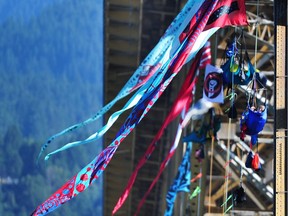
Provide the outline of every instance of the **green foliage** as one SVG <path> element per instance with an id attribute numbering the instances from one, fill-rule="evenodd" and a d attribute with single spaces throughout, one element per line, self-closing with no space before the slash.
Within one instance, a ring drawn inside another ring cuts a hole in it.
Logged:
<path id="1" fill-rule="evenodd" d="M 43 1 L 28 0 L 23 3 L 8 4 L 11 8 L 23 6 L 17 16 L 3 19 L 0 18 L 0 29 L 1 33 L 0 42 L 0 105 L 1 109 L 0 116 L 2 123 L 0 127 L 0 215 L 6 216 L 23 215 L 28 215 L 49 196 L 53 193 L 85 165 L 93 159 L 102 146 L 94 144 L 92 152 L 91 145 L 67 151 L 53 157 L 46 164 L 41 160 L 37 167 L 36 160 L 41 146 L 49 136 L 71 125 L 82 121 L 91 116 L 102 107 L 103 59 L 102 26 L 102 1 L 83 0 L 79 1 L 73 0 L 52 1 L 48 4 Z M 67 215 L 72 216 L 99 215 L 102 207 L 102 181 L 96 181 L 95 185 L 75 199 L 54 212 L 50 215 Z M 72 140 L 85 139 L 91 132 L 100 127 L 102 123 L 100 118 L 98 122 L 72 135 L 65 136 L 54 143 L 54 149 Z M 53 150 L 53 145 L 48 150 Z"/>
<path id="2" fill-rule="evenodd" d="M 12 125 L 17 120 L 20 124 L 23 135 L 38 138 L 46 137 L 62 129 L 66 126 L 83 120 L 89 117 L 99 106 L 98 102 L 103 99 L 97 95 L 98 89 L 102 89 L 102 81 L 103 61 L 102 57 L 103 43 L 98 41 L 100 32 L 96 25 L 99 20 L 98 11 L 96 11 L 96 2 L 89 0 L 82 1 L 66 1 L 46 7 L 37 17 L 33 17 L 27 22 L 19 20 L 9 19 L 0 26 L 1 35 L 0 40 L 0 69 L 1 75 L 0 84 L 0 106 L 3 110 L 0 115 L 4 119 L 8 121 L 6 125 Z M 0 132 L 4 133 L 6 128 L 0 127 Z"/>
<path id="3" fill-rule="evenodd" d="M 0 196 L 1 205 L 0 206 L 0 215 L 28 215 L 41 203 L 57 189 L 83 166 L 84 160 L 86 164 L 90 160 L 87 148 L 79 148 L 76 153 L 72 153 L 73 157 L 71 157 L 71 153 L 63 154 L 61 157 L 53 159 L 52 163 L 36 165 L 35 160 L 38 153 L 35 147 L 38 144 L 29 142 L 20 137 L 18 127 L 10 127 L 0 143 L 1 150 L 1 156 L 5 155 L 5 157 L 1 157 Z M 82 215 L 92 215 L 96 212 L 102 212 L 102 183 L 101 180 L 78 197 L 51 214 L 52 215 L 65 215 L 78 216 L 80 211 Z M 5 145 L 9 142 L 10 145 Z"/>

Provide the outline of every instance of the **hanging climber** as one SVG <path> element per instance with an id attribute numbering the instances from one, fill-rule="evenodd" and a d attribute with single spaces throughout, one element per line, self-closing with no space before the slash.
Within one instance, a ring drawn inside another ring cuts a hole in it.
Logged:
<path id="1" fill-rule="evenodd" d="M 242 32 L 240 36 L 241 41 L 240 41 L 235 37 L 232 42 L 228 47 L 226 50 L 226 61 L 221 67 L 223 71 L 223 75 L 224 85 L 228 86 L 228 88 L 234 87 L 232 86 L 235 85 L 248 85 L 248 84 L 252 79 L 255 72 L 255 70 L 250 60 L 247 50 L 245 42 L 245 40 L 243 32 Z M 239 53 L 239 51 L 237 47 L 237 43 L 240 43 L 241 48 Z M 245 49 L 244 54 L 243 56 L 243 48 Z"/>
<path id="2" fill-rule="evenodd" d="M 255 106 L 248 107 L 242 114 L 242 116 L 240 122 L 240 130 L 241 130 L 240 134 L 240 138 L 243 142 L 246 135 L 250 135 L 251 137 L 251 144 L 254 145 L 258 142 L 258 133 L 262 131 L 264 127 L 267 120 L 267 109 L 265 105 L 260 105 L 257 110 Z"/>

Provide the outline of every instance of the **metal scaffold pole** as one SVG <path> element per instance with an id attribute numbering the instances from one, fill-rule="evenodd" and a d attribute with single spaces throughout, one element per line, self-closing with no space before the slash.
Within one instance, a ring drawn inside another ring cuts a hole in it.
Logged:
<path id="1" fill-rule="evenodd" d="M 281 216 L 288 215 L 287 206 L 287 165 L 286 165 L 288 157 L 287 154 L 287 111 L 287 75 L 288 77 L 287 68 L 287 0 L 275 0 L 274 3 L 275 27 L 275 33 L 276 37 L 275 42 L 275 85 L 274 89 L 275 99 L 275 116 L 274 139 L 275 146 L 274 165 L 274 194 L 275 192 L 274 201 L 274 215 Z"/>

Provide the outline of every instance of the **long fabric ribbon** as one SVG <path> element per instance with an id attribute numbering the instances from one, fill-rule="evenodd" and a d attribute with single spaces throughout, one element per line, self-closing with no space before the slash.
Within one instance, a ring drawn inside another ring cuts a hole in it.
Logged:
<path id="1" fill-rule="evenodd" d="M 156 74 L 143 85 L 142 86 L 129 100 L 123 107 L 123 108 L 113 113 L 109 118 L 107 122 L 103 127 L 93 134 L 89 136 L 86 140 L 81 141 L 77 141 L 65 144 L 65 145 L 60 148 L 55 150 L 56 151 L 51 152 L 45 156 L 45 160 L 47 160 L 53 155 L 59 152 L 66 150 L 70 148 L 89 143 L 95 141 L 103 136 L 109 129 L 119 117 L 122 113 L 131 108 L 135 106 L 140 100 L 143 96 L 145 94 L 147 94 L 147 90 L 151 85 L 153 82 L 156 87 L 159 84 L 156 84 L 155 79 L 157 78 L 158 80 L 162 78 L 165 73 L 165 71 L 164 71 L 160 74 Z"/>
<path id="2" fill-rule="evenodd" d="M 131 108 L 137 104 L 144 94 L 148 95 L 147 94 L 147 91 L 149 91 L 149 86 L 154 85 L 152 86 L 157 86 L 156 81 L 155 82 L 156 78 L 159 82 L 163 77 L 169 67 L 165 69 L 165 66 L 163 71 L 159 71 L 159 74 L 157 73 L 142 86 L 131 98 L 124 106 L 123 108 L 112 114 L 108 120 L 107 124 L 105 125 L 100 129 L 85 140 L 81 141 L 77 141 L 65 144 L 64 146 L 52 152 L 51 152 L 45 156 L 45 160 L 48 160 L 50 156 L 67 149 L 78 146 L 79 145 L 86 144 L 95 141 L 104 135 L 118 118 L 123 112 Z M 196 40 L 196 44 L 198 48 L 199 49 L 217 29 L 215 28 L 210 31 L 210 34 L 205 34 L 205 36 L 204 40 Z M 191 59 L 195 54 L 195 53 L 199 51 L 195 49 L 192 49 L 189 54 L 188 59 Z M 167 65 L 172 59 L 165 64 Z"/>
<path id="3" fill-rule="evenodd" d="M 179 124 L 178 127 L 175 139 L 171 148 L 170 149 L 168 154 L 161 164 L 160 167 L 159 171 L 158 171 L 157 175 L 154 179 L 149 188 L 146 192 L 142 199 L 138 205 L 136 212 L 134 215 L 134 216 L 138 215 L 139 212 L 141 208 L 146 200 L 147 196 L 148 196 L 155 185 L 159 179 L 162 173 L 168 164 L 170 160 L 173 156 L 176 151 L 177 148 L 181 137 L 183 127 L 182 129 L 181 124 Z"/>
<path id="4" fill-rule="evenodd" d="M 139 212 L 141 208 L 146 200 L 147 196 L 149 195 L 155 184 L 156 184 L 162 173 L 168 164 L 170 160 L 174 154 L 178 145 L 182 132 L 182 127 L 181 122 L 178 126 L 176 137 L 172 146 L 170 149 L 169 153 L 161 164 L 160 166 L 160 170 L 158 171 L 157 175 L 144 195 L 142 199 L 138 205 L 136 212 L 134 215 L 138 215 Z M 214 1 L 205 1 L 201 7 L 198 12 L 199 12 L 198 22 L 200 22 L 201 23 L 195 31 L 200 30 L 201 32 L 204 28 L 212 11 L 213 11 L 218 1 L 216 0 Z M 199 34 L 200 33 L 196 34 L 199 35 Z M 201 15 L 202 12 L 202 17 Z"/>
<path id="5" fill-rule="evenodd" d="M 107 124 L 86 139 L 81 141 L 77 141 L 65 144 L 64 146 L 52 152 L 51 152 L 45 156 L 45 160 L 48 160 L 50 156 L 64 150 L 84 144 L 87 144 L 92 142 L 95 141 L 103 136 L 118 118 L 123 112 L 131 108 L 137 104 L 143 95 L 156 77 L 160 80 L 167 70 L 161 70 L 161 68 L 160 67 L 160 71 L 157 71 L 131 98 L 124 106 L 123 108 L 119 110 L 112 114 L 108 120 Z M 220 28 L 216 27 L 215 28 L 202 32 L 195 42 L 195 44 L 188 55 L 188 57 L 185 63 L 189 62 L 195 55 L 198 51 L 198 50 L 202 48 L 206 42 L 206 41 Z M 162 67 L 163 68 L 172 60 L 173 56 L 171 55 L 170 59 Z M 40 152 L 38 159 L 39 159 L 41 153 Z M 176 56 L 177 52 L 176 52 L 174 56 Z M 157 85 L 155 83 L 155 81 L 153 85 Z M 183 36 L 181 39 L 184 40 Z M 181 45 L 178 50 L 181 48 Z M 184 33 L 180 34 L 183 35 Z M 187 35 L 187 33 L 184 34 Z"/>
<path id="6" fill-rule="evenodd" d="M 183 37 L 183 33 L 185 29 L 196 12 L 195 8 L 199 8 L 204 0 L 189 0 L 167 29 L 156 46 L 143 61 L 115 98 L 100 110 L 96 114 L 90 118 L 80 123 L 71 126 L 52 136 L 42 145 L 38 158 L 38 161 L 44 151 L 48 146 L 54 140 L 58 137 L 68 133 L 85 126 L 95 121 L 104 115 L 115 103 L 143 85 L 156 73 L 161 72 L 161 67 L 166 64 L 168 60 L 172 58 L 181 45 L 179 38 Z M 99 137 L 99 133 L 101 134 L 101 132 L 96 132 L 84 141 L 79 141 L 73 142 L 73 145 L 77 145 L 82 143 L 86 143 L 94 141 L 95 135 Z M 191 60 L 192 56 L 187 60 Z"/>
<path id="7" fill-rule="evenodd" d="M 199 64 L 200 60 L 199 56 L 201 55 L 201 50 L 197 55 L 195 60 L 192 64 L 186 78 L 170 111 L 156 135 L 148 147 L 144 155 L 143 155 L 129 179 L 127 185 L 114 208 L 112 214 L 115 214 L 122 206 L 126 200 L 131 190 L 139 171 L 149 158 L 155 149 L 157 141 L 160 139 L 166 127 L 180 114 L 183 109 L 183 107 L 189 106 L 189 100 L 192 99 L 192 90 L 198 80 L 195 77 L 195 73 Z"/>
<path id="8" fill-rule="evenodd" d="M 174 59 L 168 71 L 161 80 L 160 85 L 151 85 L 148 90 L 149 90 L 150 94 L 144 95 L 139 102 L 134 108 L 122 127 L 120 129 L 112 143 L 101 152 L 98 156 L 66 183 L 43 203 L 36 208 L 32 215 L 44 215 L 54 210 L 76 196 L 87 188 L 101 175 L 112 158 L 119 145 L 125 138 L 136 126 L 142 119 L 162 94 L 166 88 L 182 67 L 188 58 L 196 39 L 204 28 L 205 24 L 204 25 L 194 16 L 192 20 L 197 24 L 191 28 L 190 28 L 186 38 L 182 43 L 180 52 Z M 197 18 L 205 17 L 206 23 L 208 18 L 204 15 L 208 12 L 205 10 L 198 10 L 197 14 Z"/>
<path id="9" fill-rule="evenodd" d="M 168 154 L 161 164 L 158 172 L 157 175 L 152 182 L 149 188 L 146 192 L 142 199 L 138 205 L 136 213 L 135 212 L 134 216 L 138 215 L 139 212 L 141 208 L 146 200 L 147 196 L 148 196 L 155 185 L 158 181 L 162 173 L 168 164 L 170 160 L 173 156 L 176 151 L 177 148 L 180 140 L 183 128 L 187 125 L 183 124 L 182 120 L 186 118 L 187 112 L 180 118 L 182 118 L 179 123 L 175 138 L 173 143 L 172 146 L 171 146 Z"/>
<path id="10" fill-rule="evenodd" d="M 244 0 L 237 0 L 235 1 L 231 0 L 215 1 L 205 1 L 199 10 L 205 10 L 205 3 L 210 4 L 211 10 L 208 10 L 205 15 L 208 17 L 211 15 L 209 19 L 208 23 L 204 21 L 205 25 L 207 24 L 206 29 L 209 29 L 209 27 L 217 28 L 226 26 L 231 25 L 248 25 L 246 14 L 245 4 Z M 148 195 L 158 180 L 161 174 L 165 168 L 175 151 L 174 151 L 178 144 L 174 143 L 171 148 L 169 153 L 162 163 L 159 171 L 157 175 L 151 184 L 149 188 L 138 205 L 135 215 L 138 214 Z M 184 118 L 185 122 L 178 126 L 176 138 L 179 133 L 182 133 L 182 128 L 188 123 L 188 119 L 194 116 L 192 115 L 198 113 L 189 113 L 189 115 Z M 198 19 L 202 19 L 199 16 Z M 202 18 L 205 20 L 206 17 Z"/>
<path id="11" fill-rule="evenodd" d="M 217 2 L 216 0 L 210 1 L 206 0 L 191 21 L 189 30 L 186 38 L 181 44 L 181 48 L 178 54 L 174 59 L 168 71 L 160 81 L 160 85 L 151 85 L 148 89 L 149 94 L 145 94 L 134 108 L 122 127 L 120 129 L 112 143 L 107 147 L 92 161 L 81 170 L 45 201 L 36 208 L 32 215 L 45 215 L 56 209 L 88 188 L 103 172 L 112 158 L 118 147 L 125 138 L 136 126 L 142 119 L 162 94 L 165 89 L 180 70 L 185 62 L 187 61 L 193 47 L 198 36 L 202 32 L 209 17 Z M 159 80 L 155 83 L 158 84 Z M 181 133 L 179 137 L 180 140 Z"/>
<path id="12" fill-rule="evenodd" d="M 46 155 L 45 160 L 48 160 L 50 156 L 66 149 L 80 145 L 89 143 L 95 141 L 104 135 L 113 124 L 123 112 L 131 108 L 137 104 L 143 95 L 147 93 L 147 89 L 148 89 L 152 82 L 154 82 L 154 86 L 156 85 L 154 81 L 156 77 L 159 81 L 167 70 L 167 66 L 178 53 L 182 45 L 174 45 L 179 44 L 178 40 L 177 43 L 173 44 L 173 49 L 169 53 L 173 51 L 176 53 L 174 55 L 170 55 L 169 59 L 165 58 L 166 60 L 165 64 L 162 65 L 160 69 L 156 71 L 152 77 L 138 90 L 124 106 L 121 110 L 119 110 L 111 115 L 106 125 L 90 136 L 85 140 L 68 143 L 62 147 Z M 205 43 L 211 35 L 219 29 L 217 28 L 210 30 L 210 34 L 205 33 L 197 40 L 195 44 L 195 48 L 191 49 L 191 51 L 187 53 L 188 57 L 185 63 L 189 62 L 195 55 L 195 54 Z M 179 37 L 179 40 L 183 42 L 188 37 L 180 37 L 184 35 L 187 36 L 191 31 L 191 22 L 189 23 L 190 27 L 187 32 L 187 28 L 184 30 L 185 34 L 182 32 Z M 186 6 L 185 6 L 182 11 L 189 13 L 195 14 L 195 10 L 190 9 L 186 9 Z M 187 3 L 188 5 L 189 7 L 193 1 Z M 190 15 L 188 17 L 189 18 L 192 16 Z M 41 151 L 39 155 L 40 156 L 42 151 Z M 185 20 L 187 20 L 186 16 Z M 178 49 L 175 48 L 178 47 Z"/>
<path id="13" fill-rule="evenodd" d="M 173 156 L 175 153 L 179 143 L 183 129 L 186 125 L 187 124 L 183 124 L 183 120 L 187 118 L 187 106 L 185 110 L 182 110 L 184 114 L 182 116 L 179 123 L 175 138 L 173 143 L 172 146 L 171 146 L 168 154 L 161 164 L 158 172 L 156 177 L 154 179 L 149 188 L 146 192 L 142 199 L 138 205 L 136 212 L 134 215 L 137 216 L 141 208 L 146 200 L 147 196 L 148 196 L 155 185 L 158 181 L 162 173 L 167 166 L 170 160 Z M 196 58 L 195 61 L 198 59 L 198 63 L 194 66 L 199 65 L 200 60 L 201 59 Z M 194 87 L 194 83 L 192 87 Z"/>
<path id="14" fill-rule="evenodd" d="M 168 216 L 169 216 L 173 214 L 173 208 L 176 197 L 178 192 L 190 192 L 191 171 L 190 170 L 191 164 L 190 160 L 191 158 L 192 142 L 188 142 L 187 145 L 186 150 L 181 163 L 178 169 L 178 172 L 176 178 L 175 178 L 173 183 L 170 187 L 168 192 L 166 196 L 166 200 L 167 204 L 165 214 L 163 215 Z"/>

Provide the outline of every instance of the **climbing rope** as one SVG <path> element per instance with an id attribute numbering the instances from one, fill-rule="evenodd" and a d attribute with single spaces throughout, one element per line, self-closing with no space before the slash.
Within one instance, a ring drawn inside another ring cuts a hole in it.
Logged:
<path id="1" fill-rule="evenodd" d="M 230 143 L 231 125 L 231 119 L 229 116 L 228 131 L 227 148 L 226 157 L 225 174 L 225 192 L 224 201 L 225 203 L 223 207 L 223 214 L 225 214 L 227 209 L 227 203 L 226 201 L 228 197 L 228 189 L 229 177 L 230 167 L 229 163 L 230 159 Z M 231 85 L 232 95 L 236 94 L 235 93 L 234 84 L 234 76 L 232 76 L 232 87 Z M 231 101 L 231 104 L 234 105 L 234 96 Z"/>
<path id="2" fill-rule="evenodd" d="M 209 186 L 209 199 L 208 212 L 210 215 L 211 207 L 211 201 L 212 185 L 212 179 L 213 167 L 213 163 L 214 147 L 214 138 L 215 140 L 214 136 L 212 136 L 211 147 L 210 165 L 210 171 Z"/>

